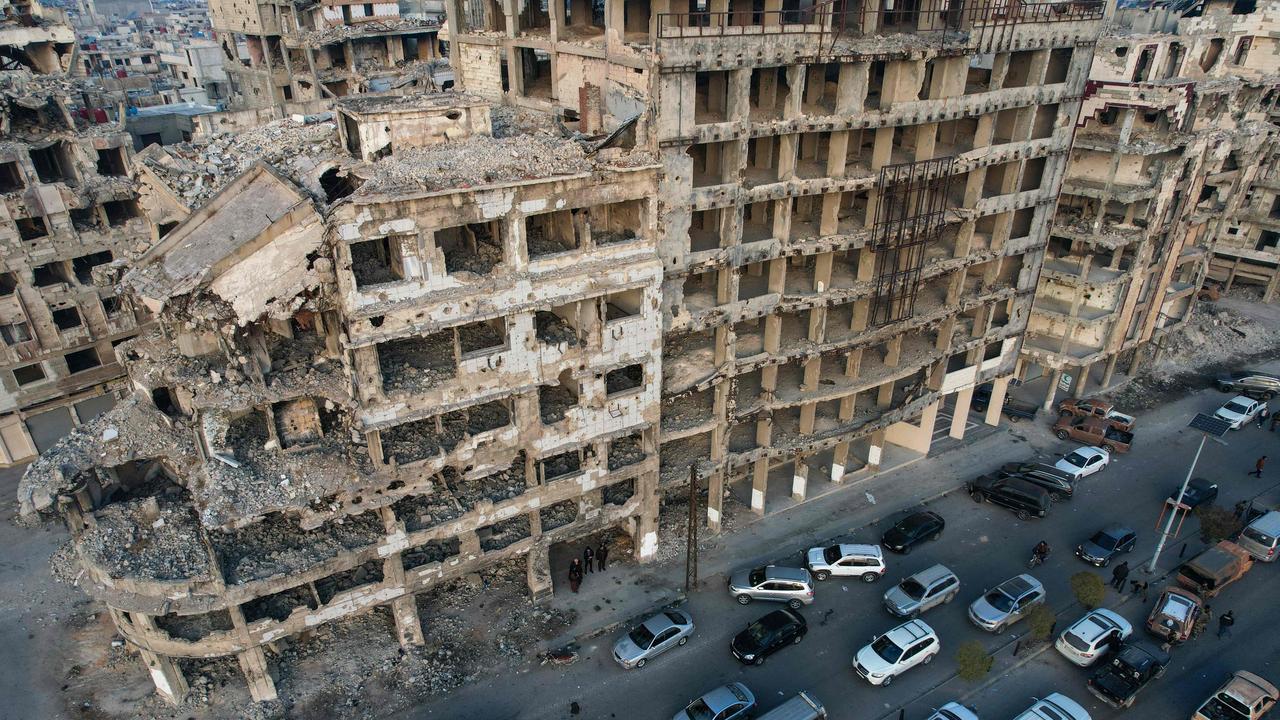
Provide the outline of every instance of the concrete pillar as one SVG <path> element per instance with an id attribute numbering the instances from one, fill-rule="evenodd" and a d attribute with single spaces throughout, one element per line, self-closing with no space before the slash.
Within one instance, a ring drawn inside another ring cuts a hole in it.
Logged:
<path id="1" fill-rule="evenodd" d="M 724 494 L 724 471 L 717 470 L 708 478 L 707 520 L 708 530 L 713 533 L 719 533 L 722 527 L 723 500 Z"/>
<path id="2" fill-rule="evenodd" d="M 752 471 L 752 483 L 751 508 L 754 513 L 762 516 L 765 512 L 765 504 L 768 474 L 768 462 L 766 458 L 755 461 Z"/>
<path id="3" fill-rule="evenodd" d="M 871 472 L 875 472 L 879 471 L 882 463 L 884 449 L 886 442 L 886 432 L 883 430 L 878 430 L 873 433 L 870 439 L 870 444 L 868 455 L 867 467 Z"/>
<path id="4" fill-rule="evenodd" d="M 974 388 L 969 386 L 956 394 L 956 400 L 949 433 L 951 438 L 963 439 L 971 404 Z"/>
<path id="5" fill-rule="evenodd" d="M 637 478 L 637 484 L 644 482 L 651 483 L 654 487 L 649 488 L 654 492 L 645 493 L 647 497 L 653 497 L 652 501 L 645 504 L 636 519 L 633 541 L 637 561 L 642 563 L 652 561 L 656 555 L 658 539 L 657 535 L 658 519 L 658 504 L 656 494 L 656 472 L 642 478 Z"/>
<path id="6" fill-rule="evenodd" d="M 1091 365 L 1085 365 L 1078 368 L 1078 375 L 1072 391 L 1072 397 L 1078 399 L 1083 397 L 1088 382 Z"/>
<path id="7" fill-rule="evenodd" d="M 1054 405 L 1058 384 L 1061 379 L 1063 373 L 1060 368 L 1054 369 L 1049 380 L 1049 385 L 1042 408 L 1046 411 L 1051 411 Z"/>
<path id="8" fill-rule="evenodd" d="M 1003 377 L 993 380 L 991 393 L 988 406 L 985 413 L 984 422 L 989 425 L 994 426 L 998 426 L 1002 408 L 1007 393 L 1010 377 Z"/>
<path id="9" fill-rule="evenodd" d="M 177 667 L 173 659 L 167 656 L 159 655 L 146 649 L 138 648 L 139 654 L 147 666 L 157 691 L 166 701 L 175 704 L 180 704 L 188 692 L 189 687 L 182 673 Z"/>
<path id="10" fill-rule="evenodd" d="M 398 639 L 402 647 L 407 648 L 424 644 L 424 636 L 414 597 L 413 595 L 404 595 L 393 600 L 391 604 Z"/>
<path id="11" fill-rule="evenodd" d="M 836 483 L 843 483 L 845 472 L 845 464 L 847 460 L 849 446 L 849 442 L 839 442 L 833 450 L 833 456 L 831 470 L 831 482 Z"/>
<path id="12" fill-rule="evenodd" d="M 1101 389 L 1104 390 L 1109 387 L 1112 381 L 1113 377 L 1119 357 L 1118 353 L 1112 355 L 1107 361 L 1101 381 Z"/>
<path id="13" fill-rule="evenodd" d="M 540 603 L 551 599 L 553 595 L 553 582 L 549 556 L 549 546 L 544 543 L 540 543 L 531 548 L 526 557 L 527 565 L 527 581 L 532 601 L 536 603 Z"/>
<path id="14" fill-rule="evenodd" d="M 1146 343 L 1137 346 L 1134 350 L 1133 356 L 1127 371 L 1127 374 L 1131 376 L 1135 376 L 1141 366 L 1143 357 L 1146 349 Z"/>
<path id="15" fill-rule="evenodd" d="M 274 681 L 269 673 L 265 655 L 261 646 L 255 646 L 237 654 L 237 659 L 248 684 L 251 697 L 256 702 L 264 702 L 277 700 L 277 693 Z"/>
<path id="16" fill-rule="evenodd" d="M 792 499 L 798 502 L 803 502 L 806 498 L 809 467 L 807 463 L 807 459 L 802 455 L 798 454 L 794 462 L 793 478 L 791 495 Z"/>

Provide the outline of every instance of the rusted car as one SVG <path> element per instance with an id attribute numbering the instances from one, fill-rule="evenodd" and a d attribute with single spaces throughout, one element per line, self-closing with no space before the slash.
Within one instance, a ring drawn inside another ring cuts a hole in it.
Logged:
<path id="1" fill-rule="evenodd" d="M 1236 671 L 1231 678 L 1197 709 L 1191 720 L 1260 720 L 1277 704 L 1278 692 L 1276 686 L 1255 674 L 1245 671 Z"/>
<path id="2" fill-rule="evenodd" d="M 1193 593 L 1182 588 L 1170 585 L 1161 592 L 1147 620 L 1146 628 L 1154 635 L 1170 642 L 1181 643 L 1189 639 L 1194 628 L 1204 612 L 1204 602 Z"/>
<path id="3" fill-rule="evenodd" d="M 1211 598 L 1217 595 L 1228 585 L 1242 577 L 1252 566 L 1253 562 L 1252 556 L 1243 548 L 1229 541 L 1223 540 L 1184 563 L 1177 571 L 1176 580 L 1179 584 L 1198 594 L 1202 598 Z"/>
<path id="4" fill-rule="evenodd" d="M 1129 451 L 1134 438 L 1133 433 L 1116 429 L 1110 425 L 1108 421 L 1100 418 L 1089 417 L 1077 418 L 1069 415 L 1061 418 L 1053 427 L 1053 431 L 1058 438 L 1065 440 L 1069 439 L 1093 446 L 1100 447 L 1110 453 Z"/>
<path id="5" fill-rule="evenodd" d="M 1132 430 L 1136 421 L 1133 416 L 1117 411 L 1112 403 L 1096 399 L 1078 399 L 1070 398 L 1061 402 L 1058 407 L 1059 415 L 1065 417 L 1088 417 L 1099 418 L 1106 421 L 1115 429 L 1128 432 Z"/>

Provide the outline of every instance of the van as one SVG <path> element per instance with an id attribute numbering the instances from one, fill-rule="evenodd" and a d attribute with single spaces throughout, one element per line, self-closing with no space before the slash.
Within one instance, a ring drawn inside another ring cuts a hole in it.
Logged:
<path id="1" fill-rule="evenodd" d="M 1243 576 L 1251 567 L 1253 560 L 1249 553 L 1236 544 L 1224 540 L 1183 564 L 1177 571 L 1176 580 L 1179 584 L 1190 589 L 1204 598 L 1214 597 L 1228 585 Z"/>
<path id="2" fill-rule="evenodd" d="M 1256 560 L 1264 562 L 1271 562 L 1276 559 L 1277 547 L 1280 542 L 1280 511 L 1270 511 L 1255 520 L 1245 527 L 1237 541 L 1238 545 L 1246 550 Z"/>
<path id="3" fill-rule="evenodd" d="M 756 718 L 756 720 L 820 720 L 828 717 L 824 707 L 818 700 L 806 691 L 802 691 L 781 705 Z"/>

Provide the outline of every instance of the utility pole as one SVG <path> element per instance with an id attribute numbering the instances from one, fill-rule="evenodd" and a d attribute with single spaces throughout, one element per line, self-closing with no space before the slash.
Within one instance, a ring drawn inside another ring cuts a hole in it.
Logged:
<path id="1" fill-rule="evenodd" d="M 687 532 L 686 571 L 685 588 L 686 592 L 692 592 L 696 587 L 698 580 L 698 534 L 700 501 L 699 480 L 695 464 L 690 466 Z"/>
<path id="2" fill-rule="evenodd" d="M 1202 413 L 1196 415 L 1188 426 L 1201 432 L 1201 438 L 1194 456 L 1177 496 L 1176 502 L 1169 514 L 1163 531 L 1160 535 L 1157 546 L 1147 567 L 1148 574 L 1154 573 L 1159 558 L 1173 530 L 1174 519 L 1183 503 L 1184 496 L 1201 454 L 1206 440 L 1212 436 L 1215 441 L 1225 445 L 1220 439 L 1229 429 L 1229 422 Z"/>

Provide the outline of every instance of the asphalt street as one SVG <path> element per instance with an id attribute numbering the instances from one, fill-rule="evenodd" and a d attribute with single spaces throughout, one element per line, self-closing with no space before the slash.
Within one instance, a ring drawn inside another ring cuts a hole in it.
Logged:
<path id="1" fill-rule="evenodd" d="M 896 718 L 901 707 L 910 719 L 927 717 L 932 707 L 961 697 L 984 718 L 1010 718 L 1031 703 L 1031 698 L 1059 690 L 1087 706 L 1097 719 L 1119 715 L 1096 701 L 1085 688 L 1086 671 L 1070 666 L 1051 648 L 1038 656 L 1024 650 L 1018 666 L 974 686 L 954 678 L 953 650 L 965 641 L 978 639 L 1007 666 L 1013 661 L 1013 643 L 1028 629 L 1023 621 L 999 637 L 979 630 L 966 619 L 966 607 L 986 589 L 1023 571 L 1034 543 L 1046 538 L 1055 549 L 1047 564 L 1031 572 L 1045 584 L 1050 607 L 1060 614 L 1059 630 L 1083 613 L 1069 591 L 1070 575 L 1091 568 L 1072 556 L 1071 549 L 1105 524 L 1125 523 L 1139 532 L 1138 545 L 1128 559 L 1135 569 L 1149 558 L 1156 542 L 1155 527 L 1164 498 L 1182 481 L 1200 436 L 1184 427 L 1196 411 L 1212 412 L 1228 396 L 1207 390 L 1140 416 L 1134 452 L 1116 456 L 1105 471 L 1084 480 L 1074 499 L 1055 506 L 1048 519 L 1020 522 L 1004 509 L 974 502 L 958 491 L 929 504 L 949 522 L 941 541 L 920 546 L 909 556 L 890 555 L 888 576 L 876 583 L 834 579 L 819 584 L 816 602 L 802 610 L 810 629 L 802 644 L 781 650 L 760 667 L 741 667 L 728 651 L 730 638 L 754 619 L 780 606 L 764 602 L 740 607 L 726 593 L 724 575 L 709 577 L 684 605 L 698 626 L 691 641 L 637 670 L 624 671 L 609 658 L 613 637 L 602 637 L 582 649 L 580 662 L 566 668 L 538 667 L 497 679 L 418 708 L 408 717 L 531 720 L 546 718 L 668 718 L 703 691 L 732 680 L 745 682 L 766 710 L 803 688 L 822 699 L 834 720 Z M 1236 610 L 1235 641 L 1203 637 L 1177 649 L 1170 672 L 1145 691 L 1127 718 L 1183 718 L 1234 669 L 1246 668 L 1280 682 L 1273 665 L 1280 656 L 1280 633 L 1269 632 L 1277 567 L 1259 563 L 1250 574 L 1214 601 L 1215 608 Z M 944 650 L 931 665 L 910 670 L 887 688 L 871 687 L 854 673 L 849 663 L 859 647 L 899 623 L 882 608 L 881 594 L 900 578 L 941 561 L 962 580 L 958 600 L 921 616 L 940 636 Z M 1280 500 L 1280 467 L 1260 479 L 1246 476 L 1257 456 L 1273 451 L 1280 466 L 1280 436 L 1251 427 L 1228 435 L 1225 446 L 1208 442 L 1196 472 L 1221 483 L 1220 505 L 1255 497 L 1272 504 Z M 1106 602 L 1140 626 L 1149 608 L 1111 594 Z M 807 543 L 777 548 L 776 562 L 800 565 Z M 875 542 L 892 517 L 874 527 L 837 540 Z M 1183 530 L 1188 557 L 1201 548 L 1192 519 Z M 1177 566 L 1182 544 L 1175 541 L 1162 559 L 1160 573 Z M 986 466 L 952 467 L 957 483 L 994 468 Z M 1065 452 L 1074 445 L 1045 438 L 1038 446 Z M 1030 433 L 1048 438 L 1048 424 L 1043 418 Z M 912 468 L 902 469 L 898 482 L 912 482 Z"/>

